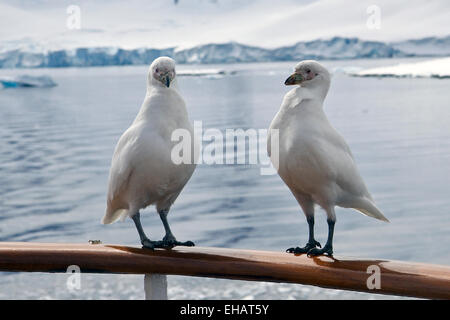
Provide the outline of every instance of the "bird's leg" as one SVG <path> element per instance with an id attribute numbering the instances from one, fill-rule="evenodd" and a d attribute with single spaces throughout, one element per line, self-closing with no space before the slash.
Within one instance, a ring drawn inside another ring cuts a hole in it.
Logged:
<path id="1" fill-rule="evenodd" d="M 138 211 L 133 217 L 132 215 L 132 220 L 134 221 L 136 228 L 139 234 L 140 239 L 143 246 L 143 247 L 148 248 L 153 250 L 158 243 L 157 241 L 151 241 L 146 235 L 142 227 L 140 220 L 140 212 Z"/>
<path id="2" fill-rule="evenodd" d="M 328 236 L 327 241 L 324 247 L 320 249 L 316 248 L 312 248 L 307 252 L 308 256 L 313 256 L 325 254 L 331 256 L 332 256 L 333 252 L 332 244 L 333 240 L 334 229 L 335 223 L 335 219 L 332 219 L 328 218 L 327 221 L 329 230 L 328 231 Z"/>
<path id="3" fill-rule="evenodd" d="M 169 246 L 175 243 L 176 242 L 176 238 L 175 237 L 171 231 L 167 218 L 168 212 L 167 210 L 163 210 L 159 211 L 159 214 L 164 227 L 166 233 L 163 239 L 163 242 Z"/>
<path id="4" fill-rule="evenodd" d="M 168 211 L 169 210 L 162 210 L 158 212 L 160 216 L 162 222 L 165 229 L 166 234 L 163 239 L 160 246 L 157 247 L 167 248 L 171 248 L 175 246 L 194 246 L 194 243 L 191 241 L 181 242 L 177 241 L 171 230 L 167 219 Z"/>
<path id="5" fill-rule="evenodd" d="M 285 251 L 287 252 L 297 254 L 306 253 L 310 250 L 317 247 L 321 247 L 320 243 L 314 239 L 314 217 L 312 214 L 311 216 L 307 216 L 307 220 L 309 228 L 309 238 L 308 242 L 304 247 L 300 247 L 290 248 Z"/>

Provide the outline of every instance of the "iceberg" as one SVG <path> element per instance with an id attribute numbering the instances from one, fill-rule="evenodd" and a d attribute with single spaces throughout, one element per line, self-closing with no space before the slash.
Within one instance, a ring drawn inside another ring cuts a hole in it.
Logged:
<path id="1" fill-rule="evenodd" d="M 450 78 L 450 57 L 442 58 L 410 63 L 406 63 L 390 66 L 380 67 L 363 70 L 356 72 L 350 72 L 349 74 L 353 76 L 364 77 L 405 77 L 422 78 L 426 77 L 433 78 Z"/>
<path id="2" fill-rule="evenodd" d="M 407 54 L 412 54 L 418 56 L 450 56 L 450 34 L 449 36 L 440 38 L 436 37 L 430 37 L 419 39 L 414 39 L 393 43 L 392 44 L 393 48 L 401 51 Z"/>
<path id="3" fill-rule="evenodd" d="M 223 70 L 219 69 L 194 69 L 190 70 L 181 70 L 177 72 L 177 75 L 180 76 L 222 76 L 227 74 L 227 72 Z M 231 75 L 234 72 L 230 72 Z"/>
<path id="4" fill-rule="evenodd" d="M 53 87 L 57 84 L 48 76 L 39 76 L 21 75 L 14 77 L 6 77 L 0 78 L 0 84 L 2 88 L 13 88 L 34 87 Z"/>

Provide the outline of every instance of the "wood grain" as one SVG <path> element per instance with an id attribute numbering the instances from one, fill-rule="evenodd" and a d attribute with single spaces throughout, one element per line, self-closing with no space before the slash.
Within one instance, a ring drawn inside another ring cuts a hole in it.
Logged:
<path id="1" fill-rule="evenodd" d="M 367 292 L 436 299 L 450 299 L 450 267 L 446 266 L 395 261 L 320 256 L 312 258 L 305 255 L 295 255 L 282 252 L 274 252 L 234 249 L 198 247 L 178 247 L 171 250 L 151 250 L 118 245 L 98 244 L 36 243 L 21 242 L 0 242 L 0 271 L 49 272 L 66 272 L 68 265 L 78 265 L 83 272 L 98 273 L 119 273 L 142 274 L 154 273 L 174 275 L 209 277 L 246 280 L 297 283 L 323 287 Z M 381 288 L 369 290 L 366 283 L 369 276 L 366 269 L 372 265 L 379 266 L 381 273 Z"/>

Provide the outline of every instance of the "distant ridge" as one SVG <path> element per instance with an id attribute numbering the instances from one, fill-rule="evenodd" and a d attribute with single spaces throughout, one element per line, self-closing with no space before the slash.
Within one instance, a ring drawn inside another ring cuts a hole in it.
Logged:
<path id="1" fill-rule="evenodd" d="M 293 45 L 270 49 L 232 42 L 219 44 L 206 44 L 187 49 L 168 48 L 164 49 L 141 48 L 128 50 L 119 48 L 101 47 L 49 51 L 39 50 L 27 50 L 16 48 L 0 47 L 0 68 L 78 67 L 124 65 L 137 65 L 148 64 L 158 56 L 165 55 L 172 57 L 180 64 L 200 64 L 284 61 L 311 59 L 321 60 L 326 59 L 392 58 L 397 57 L 438 56 L 450 56 L 450 36 L 441 38 L 433 37 L 389 43 L 374 41 L 367 41 L 356 38 L 334 37 L 330 39 L 299 42 Z"/>

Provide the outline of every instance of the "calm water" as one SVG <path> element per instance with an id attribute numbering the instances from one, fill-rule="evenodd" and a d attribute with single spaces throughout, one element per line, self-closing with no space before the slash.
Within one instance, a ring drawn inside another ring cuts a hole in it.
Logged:
<path id="1" fill-rule="evenodd" d="M 145 93 L 146 66 L 42 70 L 1 70 L 0 74 L 48 74 L 59 84 L 53 88 L 17 89 L 0 90 L 0 241 L 73 242 L 85 243 L 90 239 L 100 239 L 105 243 L 139 244 L 137 233 L 131 220 L 106 226 L 99 224 L 105 208 L 105 196 L 109 166 L 114 147 L 122 132 L 130 125 L 139 109 Z M 392 223 L 386 224 L 359 214 L 352 210 L 338 209 L 334 248 L 337 255 L 383 258 L 444 264 L 450 264 L 450 214 L 449 180 L 450 172 L 450 80 L 352 78 L 338 71 L 343 68 L 392 64 L 393 60 L 324 62 L 331 70 L 335 70 L 325 108 L 330 120 L 348 141 L 364 178 L 376 202 Z M 291 246 L 303 244 L 307 238 L 307 224 L 296 201 L 277 175 L 262 176 L 258 165 L 199 165 L 192 178 L 173 207 L 169 218 L 175 235 L 181 240 L 193 240 L 197 245 L 282 251 Z M 278 109 L 284 94 L 290 89 L 282 85 L 295 63 L 218 66 L 180 66 L 179 69 L 220 68 L 238 72 L 220 77 L 179 77 L 179 86 L 188 106 L 191 121 L 201 120 L 205 129 L 247 128 L 266 129 Z M 65 275 L 19 274 L 0 273 L 0 298 L 143 298 L 142 278 L 137 276 L 85 276 L 88 281 L 78 294 L 67 293 L 64 283 Z M 294 285 L 265 284 L 219 280 L 170 277 L 169 298 L 336 298 L 373 296 Z M 152 208 L 144 210 L 143 225 L 151 238 L 158 239 L 164 235 L 162 224 Z M 319 241 L 325 242 L 327 229 L 324 212 L 317 210 L 316 234 Z"/>

